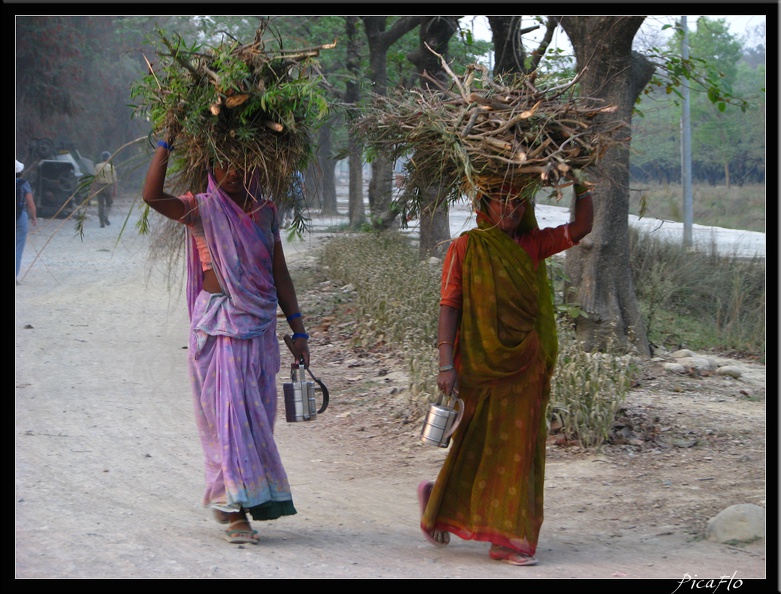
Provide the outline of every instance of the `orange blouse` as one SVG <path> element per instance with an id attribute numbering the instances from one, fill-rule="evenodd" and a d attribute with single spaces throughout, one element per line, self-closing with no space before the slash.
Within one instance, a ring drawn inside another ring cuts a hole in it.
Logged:
<path id="1" fill-rule="evenodd" d="M 551 228 L 536 228 L 514 239 L 531 257 L 535 267 L 546 258 L 578 244 L 571 239 L 569 231 L 570 223 Z M 440 306 L 444 305 L 457 309 L 461 309 L 462 276 L 462 266 L 467 244 L 468 232 L 455 239 L 449 248 L 444 261 L 442 277 Z"/>
<path id="2" fill-rule="evenodd" d="M 212 261 L 205 237 L 203 225 L 198 209 L 198 202 L 196 196 L 191 192 L 187 192 L 177 198 L 185 205 L 186 213 L 180 220 L 180 222 L 190 227 L 192 232 L 199 255 L 203 272 L 204 271 L 213 269 Z M 275 243 L 281 241 L 278 226 L 276 222 L 276 212 L 273 212 L 273 218 L 272 231 Z M 256 223 L 260 223 L 259 214 L 261 209 L 267 207 L 274 209 L 274 204 L 269 202 L 247 216 L 252 216 Z"/>

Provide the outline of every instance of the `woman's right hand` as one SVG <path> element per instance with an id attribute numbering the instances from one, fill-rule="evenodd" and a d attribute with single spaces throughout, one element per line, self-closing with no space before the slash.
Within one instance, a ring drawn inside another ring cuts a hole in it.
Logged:
<path id="1" fill-rule="evenodd" d="M 163 137 L 170 147 L 173 147 L 174 142 L 181 131 L 182 126 L 178 115 L 173 112 L 169 112 L 166 122 L 165 130 Z"/>
<path id="2" fill-rule="evenodd" d="M 180 220 L 185 214 L 184 204 L 174 196 L 166 193 L 164 188 L 169 156 L 173 148 L 173 141 L 175 137 L 170 130 L 166 130 L 164 138 L 158 142 L 148 169 L 142 192 L 142 197 L 145 203 L 161 214 L 173 220 Z"/>
<path id="3" fill-rule="evenodd" d="M 455 369 L 451 369 L 444 371 L 439 371 L 437 378 L 437 384 L 440 391 L 448 397 L 454 395 L 458 396 L 458 390 L 457 373 Z"/>

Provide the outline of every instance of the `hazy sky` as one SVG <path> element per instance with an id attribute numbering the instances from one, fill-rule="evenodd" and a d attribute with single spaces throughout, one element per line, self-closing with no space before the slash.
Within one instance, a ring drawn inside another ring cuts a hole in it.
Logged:
<path id="1" fill-rule="evenodd" d="M 766 15 L 706 15 L 710 19 L 726 19 L 734 35 L 747 36 L 756 27 L 766 21 Z M 491 40 L 490 29 L 484 16 L 466 16 L 462 21 L 467 27 L 474 23 L 473 33 L 477 39 L 486 40 Z M 674 24 L 682 15 L 649 15 L 642 28 L 650 28 L 658 31 L 666 24 Z M 559 28 L 554 35 L 554 46 L 560 44 L 564 47 L 569 47 L 569 42 L 565 33 Z M 687 15 L 687 25 L 690 30 L 695 29 L 699 15 Z M 534 23 L 531 17 L 525 17 L 521 24 L 528 27 Z M 535 39 L 534 34 L 530 34 L 530 39 Z M 543 29 L 541 28 L 539 36 L 541 37 Z"/>

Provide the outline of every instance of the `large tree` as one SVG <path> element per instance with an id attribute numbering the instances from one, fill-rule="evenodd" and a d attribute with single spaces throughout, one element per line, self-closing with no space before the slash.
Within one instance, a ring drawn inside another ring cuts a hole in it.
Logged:
<path id="1" fill-rule="evenodd" d="M 389 48 L 406 34 L 419 25 L 423 17 L 415 16 L 407 16 L 396 19 L 386 31 L 389 16 L 362 16 L 369 49 L 369 73 L 373 93 L 384 96 L 387 92 L 388 77 L 387 64 L 387 55 Z M 371 163 L 372 175 L 369 186 L 369 204 L 373 226 L 378 229 L 388 228 L 396 218 L 397 213 L 392 204 L 392 162 L 385 154 L 378 154 Z"/>
<path id="2" fill-rule="evenodd" d="M 589 350 L 605 348 L 611 343 L 625 347 L 633 346 L 642 357 L 650 355 L 650 347 L 632 281 L 629 259 L 629 145 L 633 107 L 637 99 L 654 74 L 655 66 L 648 59 L 632 50 L 632 42 L 645 17 L 641 16 L 561 16 L 559 22 L 571 41 L 575 53 L 578 71 L 583 73 L 579 86 L 583 95 L 602 99 L 617 107 L 616 111 L 608 116 L 627 123 L 624 133 L 624 143 L 610 149 L 602 160 L 594 192 L 594 226 L 589 236 L 567 254 L 565 269 L 569 281 L 564 299 L 577 302 L 588 315 L 577 318 L 577 335 Z"/>
<path id="3" fill-rule="evenodd" d="M 450 38 L 457 32 L 459 16 L 425 16 L 420 24 L 419 31 L 420 44 L 417 50 L 407 57 L 415 65 L 420 79 L 420 85 L 425 88 L 437 88 L 433 81 L 442 70 L 441 57 L 446 55 Z M 450 237 L 448 207 L 446 201 L 440 199 L 441 193 L 440 180 L 432 180 L 433 184 L 425 188 L 416 188 L 421 193 L 419 254 L 422 259 L 431 256 L 444 256 L 445 243 Z"/>
<path id="4" fill-rule="evenodd" d="M 132 121 L 127 90 L 131 82 L 144 68 L 140 53 L 132 51 L 139 47 L 143 34 L 123 27 L 132 17 L 78 16 L 17 16 L 15 20 L 16 100 L 16 156 L 23 161 L 33 140 L 44 138 L 51 140 L 59 149 L 77 148 L 83 156 L 96 160 L 104 149 L 114 151 L 143 132 L 139 122 Z"/>
<path id="5" fill-rule="evenodd" d="M 749 135 L 742 132 L 746 129 L 746 115 L 742 113 L 736 114 L 729 110 L 722 110 L 701 93 L 694 93 L 691 109 L 691 119 L 693 127 L 692 142 L 692 152 L 698 155 L 712 184 L 723 177 L 725 187 L 729 188 L 731 184 L 731 163 L 746 153 L 750 147 L 744 146 L 742 140 Z M 689 33 L 690 56 L 707 59 L 710 64 L 717 69 L 722 80 L 721 84 L 734 88 L 738 79 L 738 63 L 742 55 L 742 44 L 730 31 L 725 19 L 711 20 L 703 16 L 698 19 L 696 30 Z"/>

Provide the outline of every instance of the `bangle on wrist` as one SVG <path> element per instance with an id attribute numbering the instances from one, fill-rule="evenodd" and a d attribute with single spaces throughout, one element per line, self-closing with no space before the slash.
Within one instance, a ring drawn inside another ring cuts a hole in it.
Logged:
<path id="1" fill-rule="evenodd" d="M 292 339 L 295 340 L 301 338 L 308 340 L 310 336 L 306 333 L 293 333 L 292 335 Z"/>
<path id="2" fill-rule="evenodd" d="M 438 348 L 444 344 L 448 344 L 452 346 L 453 344 L 453 342 L 447 341 L 440 341 L 437 346 L 437 348 Z"/>
<path id="3" fill-rule="evenodd" d="M 286 318 L 287 322 L 289 323 L 294 319 L 302 317 L 302 314 L 299 312 L 292 314 Z"/>
<path id="4" fill-rule="evenodd" d="M 170 152 L 172 151 L 172 147 L 169 143 L 162 139 L 158 141 L 157 146 L 166 149 L 166 151 Z"/>
<path id="5" fill-rule="evenodd" d="M 453 364 L 449 364 L 451 365 L 439 366 L 439 371 L 442 372 L 451 370 L 455 369 L 455 368 Z"/>

